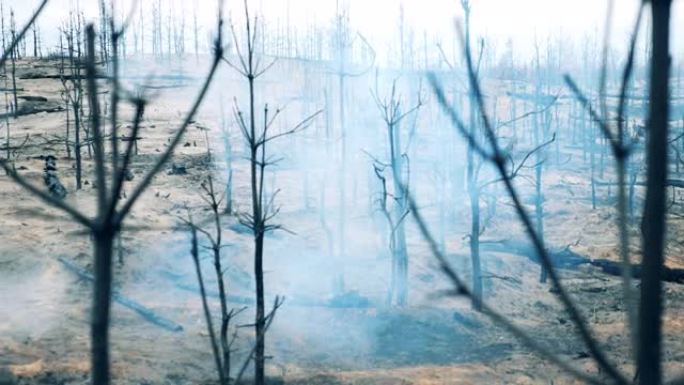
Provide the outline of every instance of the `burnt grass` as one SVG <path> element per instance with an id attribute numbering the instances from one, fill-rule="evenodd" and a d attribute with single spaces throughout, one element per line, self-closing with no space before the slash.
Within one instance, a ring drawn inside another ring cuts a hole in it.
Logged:
<path id="1" fill-rule="evenodd" d="M 503 357 L 512 351 L 513 345 L 509 343 L 488 344 L 478 339 L 478 328 L 471 329 L 460 326 L 454 321 L 449 322 L 450 312 L 439 313 L 430 311 L 430 316 L 416 317 L 412 314 L 400 313 L 386 313 L 378 316 L 375 346 L 373 354 L 375 367 L 386 367 L 431 364 L 443 365 L 451 363 L 488 362 Z M 485 329 L 485 325 L 480 325 L 481 330 Z"/>

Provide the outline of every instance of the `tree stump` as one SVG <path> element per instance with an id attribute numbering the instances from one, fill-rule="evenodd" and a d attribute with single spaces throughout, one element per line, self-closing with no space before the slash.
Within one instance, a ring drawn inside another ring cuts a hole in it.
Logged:
<path id="1" fill-rule="evenodd" d="M 59 199 L 64 199 L 67 194 L 67 190 L 60 181 L 57 174 L 56 157 L 49 155 L 45 159 L 44 178 L 44 182 L 52 196 Z"/>

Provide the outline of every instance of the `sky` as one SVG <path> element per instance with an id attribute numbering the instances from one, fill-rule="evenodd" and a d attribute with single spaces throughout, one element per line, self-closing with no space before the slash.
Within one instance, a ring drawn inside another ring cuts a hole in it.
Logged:
<path id="1" fill-rule="evenodd" d="M 390 55 L 397 45 L 400 7 L 404 9 L 405 24 L 412 28 L 422 45 L 424 35 L 433 47 L 434 40 L 440 40 L 445 47 L 449 47 L 454 40 L 454 21 L 462 16 L 459 0 L 249 0 L 252 7 L 270 22 L 294 25 L 305 25 L 313 23 L 324 25 L 334 17 L 338 4 L 348 7 L 352 27 L 370 40 L 376 50 Z M 603 34 L 608 0 L 470 0 L 472 8 L 472 23 L 474 35 L 483 36 L 494 45 L 502 48 L 510 38 L 518 56 L 529 57 L 533 52 L 534 41 L 557 40 L 568 42 L 578 42 L 588 37 L 598 42 Z M 96 17 L 98 0 L 52 0 L 39 22 L 48 42 L 60 21 L 66 17 L 71 4 L 79 2 L 88 17 Z M 612 44 L 617 48 L 624 46 L 635 17 L 639 0 L 614 0 Z M 207 25 L 205 35 L 214 24 L 216 9 L 216 0 L 161 0 L 164 6 L 186 14 L 188 26 L 195 10 L 201 25 Z M 680 38 L 684 29 L 684 0 L 675 0 L 673 12 L 673 50 L 677 59 L 684 51 L 684 39 Z M 16 9 L 18 20 L 24 20 L 40 0 L 4 0 L 5 5 Z M 241 16 L 242 0 L 226 0 L 227 13 Z M 118 8 L 128 9 L 135 0 L 115 0 Z M 138 0 L 149 14 L 152 0 Z"/>

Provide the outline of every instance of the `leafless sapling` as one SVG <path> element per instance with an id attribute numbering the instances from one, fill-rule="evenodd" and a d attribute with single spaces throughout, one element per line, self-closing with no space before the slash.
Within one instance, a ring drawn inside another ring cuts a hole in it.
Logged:
<path id="1" fill-rule="evenodd" d="M 409 160 L 406 148 L 402 148 L 402 138 L 401 122 L 408 116 L 417 112 L 422 105 L 420 90 L 416 105 L 402 112 L 402 103 L 401 96 L 397 94 L 396 81 L 393 81 L 391 92 L 388 98 L 381 99 L 377 94 L 377 90 L 372 94 L 385 125 L 389 149 L 389 163 L 376 160 L 373 165 L 375 174 L 380 181 L 382 189 L 380 201 L 381 210 L 387 219 L 389 228 L 389 246 L 392 261 L 391 276 L 391 284 L 388 294 L 387 303 L 391 305 L 405 306 L 408 298 L 408 277 L 409 261 L 406 243 L 404 220 L 409 213 L 407 194 L 409 179 L 407 175 L 409 168 Z M 388 192 L 386 178 L 383 174 L 386 167 L 390 169 L 393 188 L 391 194 Z M 392 206 L 388 207 L 388 197 L 392 199 Z"/>
<path id="2" fill-rule="evenodd" d="M 215 190 L 213 179 L 210 175 L 201 185 L 203 191 L 201 196 L 210 210 L 213 224 L 213 231 L 205 230 L 189 221 L 192 232 L 192 254 L 197 272 L 207 325 L 216 362 L 220 384 L 225 385 L 230 383 L 231 365 L 231 354 L 233 350 L 233 344 L 237 336 L 237 330 L 229 335 L 231 320 L 247 308 L 235 309 L 228 309 L 227 285 L 224 278 L 227 268 L 223 266 L 222 251 L 227 245 L 223 241 L 221 215 L 220 209 L 225 195 Z M 213 328 L 211 315 L 206 303 L 206 296 L 197 247 L 197 232 L 203 233 L 209 244 L 208 248 L 211 252 L 218 290 L 221 313 L 221 320 L 218 339 Z"/>
<path id="3" fill-rule="evenodd" d="M 374 66 L 375 58 L 375 51 L 361 33 L 353 34 L 350 26 L 349 11 L 340 9 L 341 5 L 338 2 L 338 9 L 336 10 L 334 43 L 336 66 L 336 75 L 338 83 L 338 104 L 340 139 L 340 158 L 339 165 L 340 169 L 338 174 L 339 182 L 339 216 L 337 240 L 338 247 L 337 254 L 338 264 L 343 264 L 346 252 L 346 237 L 347 195 L 346 191 L 347 175 L 347 148 L 348 136 L 346 99 L 347 95 L 347 79 L 357 77 L 366 73 Z M 364 45 L 370 49 L 372 56 L 371 63 L 365 68 L 358 70 L 352 69 L 351 56 L 351 50 L 357 37 L 361 40 Z M 335 278 L 335 290 L 340 292 L 344 291 L 344 269 L 342 265 L 338 267 L 340 272 Z"/>
<path id="4" fill-rule="evenodd" d="M 83 119 L 83 100 L 84 94 L 82 70 L 83 63 L 82 56 L 83 26 L 83 19 L 78 8 L 75 13 L 70 13 L 68 24 L 65 28 L 64 35 L 67 45 L 70 72 L 68 76 L 61 74 L 61 80 L 68 106 L 67 109 L 66 141 L 69 142 L 69 108 L 72 112 L 74 127 L 73 126 L 74 136 L 73 148 L 75 160 L 75 173 L 76 189 L 82 189 L 82 161 L 81 148 L 82 146 L 81 135 Z"/>
<path id="5" fill-rule="evenodd" d="M 256 287 L 256 301 L 255 332 L 256 340 L 254 357 L 255 369 L 255 385 L 265 385 L 265 336 L 266 320 L 264 299 L 265 295 L 263 258 L 264 248 L 264 237 L 267 232 L 283 228 L 279 225 L 269 223 L 279 212 L 273 201 L 277 192 L 267 199 L 264 193 L 264 179 L 266 167 L 272 163 L 272 159 L 266 156 L 266 145 L 276 139 L 299 132 L 309 126 L 321 110 L 303 120 L 291 129 L 275 134 L 268 133 L 281 110 L 270 111 L 268 105 L 264 106 L 263 115 L 263 125 L 257 127 L 255 80 L 265 73 L 276 61 L 264 65 L 261 58 L 255 54 L 260 23 L 257 17 L 251 18 L 246 0 L 244 4 L 245 20 L 245 36 L 244 53 L 238 40 L 236 29 L 232 24 L 231 29 L 235 48 L 237 52 L 239 63 L 232 63 L 228 58 L 224 58 L 225 62 L 243 76 L 247 81 L 249 96 L 249 112 L 247 116 L 241 111 L 235 100 L 234 113 L 236 121 L 245 139 L 249 153 L 250 171 L 251 213 L 241 215 L 241 222 L 252 230 L 254 241 L 254 272 Z"/>
<path id="6" fill-rule="evenodd" d="M 203 198 L 210 207 L 215 228 L 214 234 L 196 225 L 191 216 L 186 220 L 182 220 L 190 227 L 191 235 L 191 254 L 197 275 L 204 316 L 207 324 L 208 333 L 220 384 L 225 385 L 232 383 L 239 384 L 255 354 L 256 348 L 256 342 L 245 359 L 233 382 L 231 376 L 233 346 L 237 338 L 237 326 L 233 329 L 233 333 L 229 335 L 231 321 L 247 308 L 245 307 L 228 311 L 228 299 L 226 286 L 224 282 L 224 277 L 226 269 L 222 267 L 221 256 L 221 249 L 227 245 L 222 245 L 221 236 L 222 231 L 219 208 L 221 201 L 218 192 L 213 189 L 213 183 L 210 177 L 202 186 L 204 193 Z M 209 248 L 212 252 L 215 272 L 217 277 L 221 310 L 221 325 L 219 337 L 217 338 L 210 309 L 207 299 L 207 293 L 200 260 L 198 233 L 202 233 L 209 241 Z M 270 312 L 265 316 L 266 320 L 263 332 L 266 333 L 272 322 L 278 309 L 285 300 L 277 296 Z"/>

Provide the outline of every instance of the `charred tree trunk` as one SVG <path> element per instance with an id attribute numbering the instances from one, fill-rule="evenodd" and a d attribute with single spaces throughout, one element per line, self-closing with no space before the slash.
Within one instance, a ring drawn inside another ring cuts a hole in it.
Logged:
<path id="1" fill-rule="evenodd" d="M 75 174 L 76 182 L 76 188 L 81 190 L 82 186 L 82 167 L 81 144 L 81 138 L 80 133 L 81 129 L 80 108 L 77 102 L 72 102 L 72 106 L 74 114 L 74 150 L 76 165 L 76 170 Z"/>
<path id="2" fill-rule="evenodd" d="M 207 296 L 201 269 L 199 258 L 197 231 L 194 227 L 191 230 L 192 237 L 191 248 L 192 246 L 191 253 L 197 276 L 205 319 L 207 323 L 207 327 L 213 354 L 218 373 L 219 379 L 221 385 L 226 384 L 227 382 L 224 376 L 224 371 L 218 346 L 216 341 L 212 318 L 207 301 Z"/>
<path id="3" fill-rule="evenodd" d="M 472 288 L 473 292 L 472 305 L 474 309 L 480 311 L 483 297 L 483 286 L 481 270 L 481 264 L 479 248 L 480 224 L 480 217 L 478 175 L 479 168 L 477 164 L 478 159 L 473 149 L 471 144 L 468 144 L 467 153 L 467 180 L 470 199 L 471 211 L 471 218 L 470 245 L 472 272 Z M 474 90 L 471 84 L 468 90 L 469 123 L 470 129 L 470 135 L 475 138 L 479 138 L 478 126 L 477 107 L 477 103 Z M 461 0 L 461 4 L 465 14 L 465 48 L 467 52 L 471 52 L 470 35 L 470 9 L 469 0 Z"/>
<path id="4" fill-rule="evenodd" d="M 664 250 L 666 227 L 665 221 L 666 209 L 666 190 L 665 183 L 668 172 L 668 153 L 667 149 L 668 133 L 670 55 L 670 24 L 671 0 L 654 0 L 650 2 L 652 17 L 652 48 L 650 70 L 650 84 L 647 155 L 647 188 L 643 219 L 643 272 L 639 313 L 639 344 L 638 357 L 639 385 L 660 385 L 662 381 L 661 359 L 662 339 L 662 274 L 664 263 Z"/>
<path id="5" fill-rule="evenodd" d="M 345 119 L 346 115 L 345 108 L 345 79 L 343 66 L 341 66 L 338 76 L 338 97 L 340 120 L 340 164 L 339 187 L 339 212 L 338 235 L 338 253 L 337 258 L 339 263 L 344 263 L 346 251 L 345 242 L 346 244 L 346 136 Z M 342 265 L 338 274 L 334 279 L 333 287 L 337 294 L 341 294 L 345 291 L 344 272 L 344 268 Z M 341 49 L 341 64 L 344 61 L 343 46 Z"/>
<path id="6" fill-rule="evenodd" d="M 248 76 L 249 89 L 250 127 L 251 138 L 250 167 L 253 223 L 254 243 L 254 269 L 256 296 L 255 332 L 256 338 L 254 359 L 255 363 L 255 385 L 265 385 L 265 314 L 263 267 L 264 225 L 263 220 L 263 208 L 262 201 L 264 162 L 259 163 L 259 146 L 257 140 L 255 113 L 255 104 L 254 75 L 251 71 Z M 252 57 L 250 53 L 249 60 L 249 65 L 252 70 Z M 262 145 L 261 150 L 265 154 L 265 149 Z M 250 32 L 248 27 L 248 37 Z"/>
<path id="7" fill-rule="evenodd" d="M 542 161 L 539 156 L 536 162 L 538 162 L 535 168 L 535 212 L 536 230 L 541 242 L 544 243 L 544 227 L 543 216 L 544 218 L 543 206 L 542 183 Z M 548 273 L 546 269 L 542 266 L 540 274 L 540 283 L 546 283 Z"/>
<path id="8" fill-rule="evenodd" d="M 221 351 L 222 371 L 219 376 L 222 385 L 228 385 L 227 381 L 230 377 L 231 348 L 228 334 L 231 317 L 228 310 L 226 285 L 224 279 L 224 269 L 222 265 L 221 252 L 223 246 L 222 239 L 222 227 L 219 206 L 220 198 L 217 199 L 217 195 L 214 188 L 213 180 L 209 176 L 208 185 L 203 183 L 202 186 L 207 193 L 207 197 L 214 221 L 215 235 L 213 238 L 210 237 L 212 252 L 213 250 L 214 265 L 217 282 L 221 313 L 220 342 Z"/>
<path id="9" fill-rule="evenodd" d="M 16 84 L 16 62 L 18 54 L 18 47 L 14 48 L 10 54 L 11 62 L 12 88 L 13 101 L 13 105 L 12 112 L 16 114 L 18 109 L 17 87 Z M 14 12 L 12 11 L 10 12 L 11 18 L 11 31 L 12 41 L 16 41 L 16 30 L 14 18 Z"/>
<path id="10" fill-rule="evenodd" d="M 408 293 L 408 260 L 404 222 L 404 218 L 408 209 L 408 205 L 405 187 L 408 184 L 402 178 L 403 163 L 400 151 L 400 143 L 399 122 L 392 124 L 388 127 L 389 131 L 391 162 L 393 177 L 394 191 L 396 195 L 396 202 L 394 205 L 395 229 L 391 229 L 393 240 L 393 246 L 392 255 L 394 268 L 392 269 L 393 275 L 392 280 L 393 286 L 390 301 L 396 300 L 396 304 L 400 306 L 406 305 Z"/>
<path id="11" fill-rule="evenodd" d="M 48 155 L 45 160 L 44 176 L 43 176 L 45 185 L 47 186 L 49 191 L 52 196 L 58 199 L 63 199 L 67 196 L 67 191 L 59 179 L 57 173 L 56 159 L 53 155 Z"/>
<path id="12" fill-rule="evenodd" d="M 480 218 L 479 195 L 479 190 L 475 183 L 476 177 L 473 177 L 469 186 L 469 191 L 471 211 L 471 230 L 469 243 L 471 256 L 472 275 L 473 295 L 472 305 L 475 310 L 480 311 L 483 297 L 483 284 L 481 268 L 480 249 Z"/>
<path id="13" fill-rule="evenodd" d="M 37 29 L 37 25 L 34 23 L 32 27 L 33 41 L 33 52 L 34 50 L 33 56 L 34 58 L 38 58 L 38 44 Z"/>
<path id="14" fill-rule="evenodd" d="M 5 52 L 6 50 L 7 45 L 5 31 L 4 7 L 4 1 L 0 0 L 0 31 L 2 46 L 2 51 Z M 2 67 L 1 69 L 3 74 L 6 74 L 6 64 L 3 63 Z"/>
<path id="15" fill-rule="evenodd" d="M 591 172 L 590 176 L 591 178 L 590 185 L 591 191 L 591 195 L 592 209 L 596 210 L 596 180 L 595 176 L 596 170 L 595 151 L 596 147 L 596 139 L 594 125 L 595 124 L 591 123 L 589 125 L 589 138 L 588 136 L 589 144 L 590 162 Z"/>
<path id="16" fill-rule="evenodd" d="M 265 314 L 264 291 L 263 268 L 263 253 L 264 237 L 263 230 L 259 229 L 255 239 L 255 259 L 254 263 L 256 287 L 256 315 L 255 330 L 256 334 L 255 359 L 255 384 L 260 385 L 265 385 Z"/>
<path id="17" fill-rule="evenodd" d="M 224 380 L 230 377 L 230 349 L 228 337 L 228 332 L 230 320 L 228 313 L 226 292 L 224 280 L 223 278 L 224 274 L 221 262 L 220 253 L 220 240 L 218 240 L 219 244 L 215 246 L 213 250 L 214 254 L 214 265 L 217 278 L 219 293 L 219 298 L 221 309 L 221 319 L 220 338 L 222 357 L 223 369 L 222 380 L 221 384 L 224 385 L 228 383 Z M 216 216 L 217 220 L 218 222 L 218 216 Z M 220 226 L 218 231 L 220 232 Z"/>
<path id="18" fill-rule="evenodd" d="M 226 166 L 227 178 L 226 182 L 225 197 L 226 205 L 224 209 L 224 214 L 233 215 L 233 202 L 232 198 L 233 182 L 233 169 L 232 165 L 233 161 L 233 150 L 229 131 L 228 131 L 223 109 L 221 109 L 221 120 L 224 150 L 224 159 Z"/>
<path id="19" fill-rule="evenodd" d="M 537 151 L 536 155 L 535 178 L 535 229 L 541 243 L 544 244 L 544 219 L 543 204 L 542 185 L 543 159 L 543 155 L 542 151 Z M 550 116 L 547 112 L 541 115 L 544 117 L 544 122 L 540 122 L 541 116 L 535 115 L 533 118 L 533 134 L 535 146 L 540 145 L 543 141 L 547 128 L 550 123 Z M 535 83 L 535 101 L 532 108 L 536 108 L 540 105 L 541 81 L 541 67 L 538 46 L 535 44 L 536 52 L 536 72 L 537 80 Z M 542 265 L 540 275 L 540 283 L 546 283 L 548 273 L 546 269 Z"/>
<path id="20" fill-rule="evenodd" d="M 112 255 L 115 233 L 103 227 L 93 232 L 95 260 L 94 267 L 94 274 L 95 280 L 92 311 L 91 338 L 91 353 L 92 379 L 94 385 L 108 385 L 110 381 L 109 354 L 109 333 L 112 275 Z"/>

